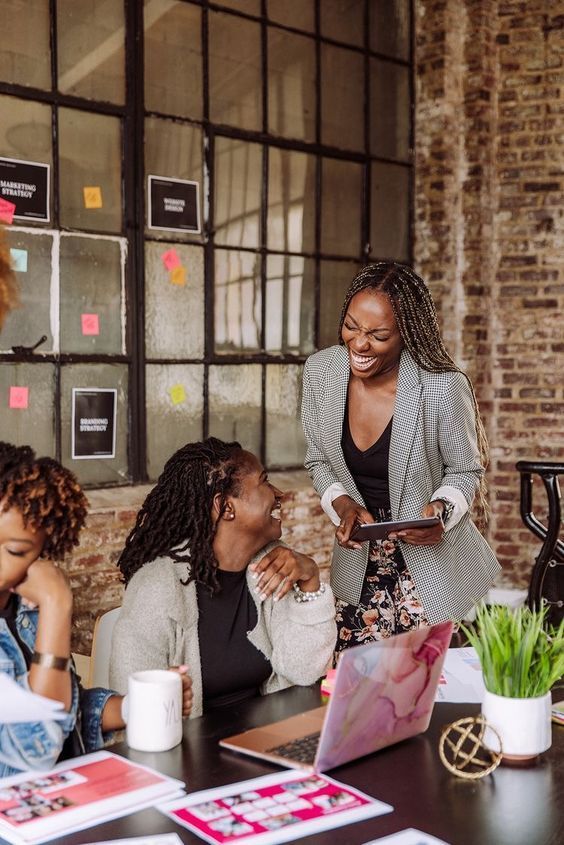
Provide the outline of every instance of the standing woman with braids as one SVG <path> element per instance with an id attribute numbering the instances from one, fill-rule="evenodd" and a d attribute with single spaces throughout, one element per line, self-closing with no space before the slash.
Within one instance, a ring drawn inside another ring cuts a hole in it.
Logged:
<path id="1" fill-rule="evenodd" d="M 37 459 L 31 447 L 0 443 L 0 672 L 7 674 L 23 687 L 64 704 L 67 713 L 64 720 L 32 723 L 0 724 L 0 777 L 24 770 L 52 768 L 56 761 L 101 747 L 111 731 L 124 727 L 121 712 L 122 697 L 104 689 L 82 690 L 72 667 L 70 657 L 72 594 L 64 574 L 51 560 L 61 560 L 76 544 L 86 515 L 87 501 L 72 473 L 50 458 Z"/>
<path id="2" fill-rule="evenodd" d="M 494 554 L 469 517 L 474 497 L 485 516 L 484 473 L 487 462 L 487 444 L 471 382 L 449 356 L 443 344 L 431 295 L 424 282 L 407 266 L 385 260 L 364 268 L 354 279 L 345 297 L 339 328 L 339 344 L 312 355 L 304 365 L 302 420 L 307 443 L 306 465 L 327 514 L 337 526 L 331 580 L 337 600 L 337 652 L 350 645 L 386 637 L 424 624 L 449 619 L 461 619 L 487 592 L 500 568 Z M 356 524 L 437 515 L 442 519 L 435 527 L 400 531 L 379 542 L 360 544 L 350 540 Z"/>
<path id="3" fill-rule="evenodd" d="M 231 706 L 243 699 L 280 690 L 293 684 L 310 685 L 323 674 L 332 656 L 336 634 L 332 589 L 320 583 L 319 572 L 314 560 L 279 543 L 281 524 L 278 514 L 281 493 L 270 482 L 258 459 L 235 442 L 225 443 L 213 437 L 202 442 L 186 444 L 169 459 L 154 489 L 148 494 L 118 563 L 127 585 L 122 609 L 114 630 L 109 680 L 116 689 L 126 691 L 128 674 L 143 669 L 154 669 L 184 663 L 192 679 L 193 697 L 192 716 L 200 716 L 204 711 Z"/>

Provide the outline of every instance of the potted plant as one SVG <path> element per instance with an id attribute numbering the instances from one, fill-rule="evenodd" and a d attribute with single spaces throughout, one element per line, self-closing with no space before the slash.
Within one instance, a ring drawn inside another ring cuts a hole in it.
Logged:
<path id="1" fill-rule="evenodd" d="M 482 714 L 487 723 L 492 726 L 501 739 L 503 759 L 508 762 L 527 762 L 551 746 L 551 689 L 564 675 L 564 619 L 557 628 L 545 628 L 547 607 L 535 610 L 523 607 L 516 610 L 503 606 L 482 604 L 478 607 L 474 624 L 461 627 L 479 657 L 486 689 L 482 705 Z M 499 743 L 491 731 L 485 730 L 484 743 L 495 750 L 499 750 Z"/>

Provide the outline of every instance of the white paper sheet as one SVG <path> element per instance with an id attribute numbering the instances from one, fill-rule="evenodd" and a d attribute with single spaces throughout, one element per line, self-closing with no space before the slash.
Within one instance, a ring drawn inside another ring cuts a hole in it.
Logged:
<path id="1" fill-rule="evenodd" d="M 63 720 L 67 714 L 62 703 L 44 697 L 33 693 L 20 686 L 11 678 L 7 675 L 0 673 L 0 723 L 17 723 L 56 720 Z"/>
<path id="2" fill-rule="evenodd" d="M 176 832 L 167 834 L 160 834 L 148 836 L 127 838 L 115 840 L 105 840 L 101 842 L 93 843 L 87 843 L 87 845 L 182 845 L 182 841 Z"/>
<path id="3" fill-rule="evenodd" d="M 382 838 L 364 843 L 364 845 L 449 845 L 446 842 L 416 829 L 410 828 Z"/>
<path id="4" fill-rule="evenodd" d="M 458 703 L 481 703 L 485 689 L 480 664 L 474 648 L 469 646 L 462 648 L 452 648 L 447 651 L 442 673 L 435 699 L 436 701 Z"/>

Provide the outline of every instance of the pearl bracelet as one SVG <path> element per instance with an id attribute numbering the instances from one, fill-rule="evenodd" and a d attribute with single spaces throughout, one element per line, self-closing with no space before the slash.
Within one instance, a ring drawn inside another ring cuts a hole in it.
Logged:
<path id="1" fill-rule="evenodd" d="M 320 588 L 316 591 L 306 592 L 307 591 L 302 591 L 297 582 L 293 584 L 294 596 L 295 601 L 299 603 L 309 602 L 313 601 L 325 593 L 325 584 L 323 583 L 320 584 Z"/>

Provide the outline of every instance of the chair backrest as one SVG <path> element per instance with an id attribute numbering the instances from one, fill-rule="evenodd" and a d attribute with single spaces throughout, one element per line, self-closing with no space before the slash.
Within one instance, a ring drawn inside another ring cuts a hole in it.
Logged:
<path id="1" fill-rule="evenodd" d="M 120 606 L 98 616 L 94 626 L 89 678 L 88 686 L 109 688 L 109 668 L 113 630 L 120 612 Z"/>

